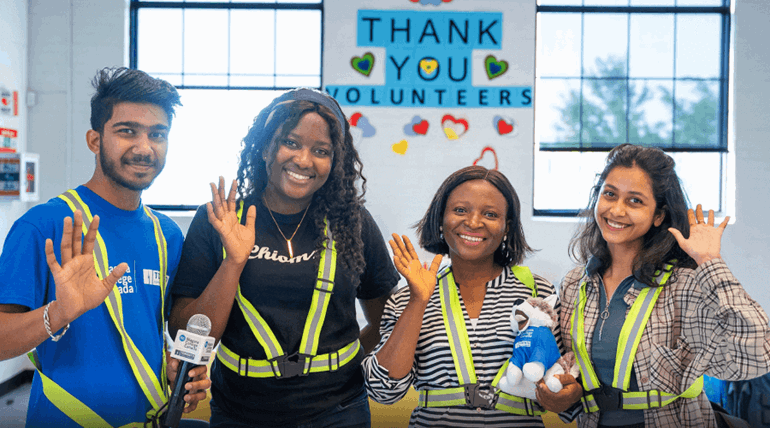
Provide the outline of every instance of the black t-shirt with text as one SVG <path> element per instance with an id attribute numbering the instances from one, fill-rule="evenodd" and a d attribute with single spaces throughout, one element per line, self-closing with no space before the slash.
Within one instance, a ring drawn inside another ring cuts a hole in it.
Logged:
<path id="1" fill-rule="evenodd" d="M 287 244 L 264 205 L 259 203 L 257 209 L 255 245 L 240 278 L 241 292 L 267 322 L 285 353 L 291 354 L 298 351 L 318 272 L 319 251 L 314 248 L 319 233 L 309 217 L 304 219 L 292 241 L 294 257 L 290 259 Z M 352 361 L 335 372 L 324 372 L 286 379 L 242 377 L 215 360 L 211 375 L 213 399 L 218 407 L 235 419 L 262 425 L 285 426 L 306 422 L 326 410 L 361 393 L 363 382 L 360 365 L 363 355 L 362 350 Z M 366 300 L 381 297 L 393 289 L 399 278 L 391 260 L 379 229 L 368 211 L 362 208 L 362 236 L 366 269 L 360 277 L 353 280 L 349 271 L 343 268 L 338 260 L 346 254 L 339 253 L 333 293 L 319 339 L 318 354 L 336 351 L 358 338 L 359 328 L 356 318 L 355 298 Z M 172 288 L 172 295 L 197 298 L 203 291 L 222 263 L 223 257 L 222 245 L 218 235 L 208 222 L 206 210 L 204 206 L 198 209 L 186 236 L 177 275 Z M 221 341 L 239 356 L 266 360 L 266 354 L 246 322 L 235 300 Z M 303 213 L 288 215 L 272 213 L 285 236 L 290 237 L 299 223 Z"/>

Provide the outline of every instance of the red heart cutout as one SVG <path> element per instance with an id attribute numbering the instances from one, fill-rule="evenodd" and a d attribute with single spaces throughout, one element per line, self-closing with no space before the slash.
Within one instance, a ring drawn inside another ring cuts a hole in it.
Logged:
<path id="1" fill-rule="evenodd" d="M 498 121 L 497 125 L 498 131 L 500 135 L 504 135 L 509 133 L 513 131 L 514 128 L 512 124 L 508 124 L 502 119 Z"/>
<path id="2" fill-rule="evenodd" d="M 352 115 L 349 120 L 350 124 L 355 127 L 356 126 L 358 121 L 363 115 L 359 112 L 357 112 Z"/>
<path id="3" fill-rule="evenodd" d="M 413 131 L 421 135 L 426 135 L 428 130 L 429 124 L 427 120 L 422 120 L 421 122 L 412 126 Z"/>
<path id="4" fill-rule="evenodd" d="M 496 152 L 492 147 L 487 146 L 482 150 L 481 154 L 473 163 L 474 167 L 477 163 L 483 159 L 486 152 L 491 152 L 494 160 L 494 166 L 493 170 L 498 170 L 498 160 Z"/>
<path id="5" fill-rule="evenodd" d="M 467 132 L 468 129 L 468 124 L 467 120 L 463 119 L 457 119 L 453 116 L 448 114 L 443 116 L 441 120 L 442 124 L 448 120 L 452 122 L 458 124 L 462 124 L 465 128 Z"/>

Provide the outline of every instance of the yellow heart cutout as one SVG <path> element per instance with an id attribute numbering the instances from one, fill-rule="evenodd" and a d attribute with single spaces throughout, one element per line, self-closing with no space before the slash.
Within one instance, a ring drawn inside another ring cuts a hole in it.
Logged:
<path id="1" fill-rule="evenodd" d="M 408 147 L 408 143 L 407 140 L 401 140 L 400 142 L 392 145 L 392 151 L 400 155 L 404 155 L 406 152 Z"/>
<path id="2" fill-rule="evenodd" d="M 433 73 L 438 67 L 438 61 L 434 59 L 428 60 L 429 59 L 424 59 L 419 62 L 419 64 L 420 68 L 427 74 L 429 75 Z"/>
<path id="3" fill-rule="evenodd" d="M 444 130 L 446 137 L 450 140 L 455 140 L 459 138 L 459 136 L 455 130 L 453 128 L 449 127 L 445 127 Z"/>

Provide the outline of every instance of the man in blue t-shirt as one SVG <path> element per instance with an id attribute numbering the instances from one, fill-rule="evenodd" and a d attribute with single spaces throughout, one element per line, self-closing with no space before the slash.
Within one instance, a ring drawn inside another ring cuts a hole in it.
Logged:
<path id="1" fill-rule="evenodd" d="M 96 156 L 95 172 L 89 182 L 29 210 L 11 226 L 0 260 L 0 360 L 16 357 L 36 347 L 36 371 L 29 402 L 27 427 L 126 426 L 158 417 L 168 394 L 166 380 L 174 382 L 180 363 L 167 357 L 164 347 L 164 324 L 170 305 L 167 285 L 173 279 L 180 256 L 183 237 L 179 227 L 170 219 L 143 206 L 140 196 L 164 167 L 173 108 L 181 103 L 175 87 L 138 70 L 117 68 L 100 70 L 93 81 L 96 92 L 91 101 L 91 129 L 86 134 L 87 146 Z M 205 365 L 189 371 L 194 380 L 189 383 L 186 412 L 194 410 L 210 385 Z"/>

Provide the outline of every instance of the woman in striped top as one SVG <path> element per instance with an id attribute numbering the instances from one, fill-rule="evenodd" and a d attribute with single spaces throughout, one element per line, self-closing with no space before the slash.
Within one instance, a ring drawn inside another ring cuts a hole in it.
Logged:
<path id="1" fill-rule="evenodd" d="M 363 363 L 367 389 L 371 398 L 380 403 L 391 404 L 401 399 L 412 385 L 420 392 L 420 404 L 412 413 L 410 427 L 543 427 L 539 405 L 530 401 L 510 402 L 513 408 L 518 405 L 524 410 L 516 414 L 500 409 L 503 402 L 493 385 L 498 372 L 511 356 L 515 336 L 509 323 L 513 306 L 534 293 L 513 272 L 512 267 L 522 262 L 526 254 L 532 251 L 525 240 L 520 220 L 520 206 L 517 194 L 505 176 L 499 172 L 474 165 L 457 171 L 444 181 L 417 227 L 421 247 L 436 255 L 429 268 L 421 263 L 409 239 L 395 234 L 390 242 L 398 271 L 405 277 L 408 285 L 392 296 L 386 305 L 381 325 L 382 338 L 374 353 L 367 356 Z M 554 293 L 554 287 L 542 277 L 529 275 L 528 281 L 539 297 L 546 297 Z M 452 264 L 438 272 L 443 254 L 448 254 Z M 444 316 L 442 310 L 457 315 L 456 323 L 452 324 L 452 314 Z M 560 332 L 556 327 L 557 342 L 561 345 Z M 441 301 L 451 302 L 454 295 L 455 306 Z"/>

